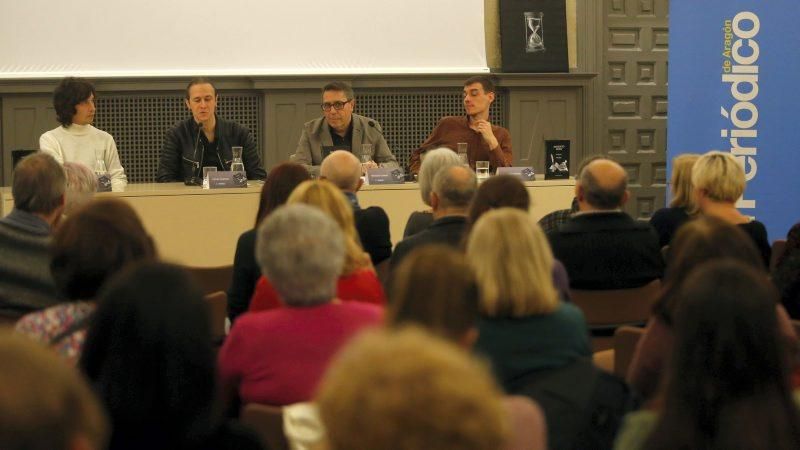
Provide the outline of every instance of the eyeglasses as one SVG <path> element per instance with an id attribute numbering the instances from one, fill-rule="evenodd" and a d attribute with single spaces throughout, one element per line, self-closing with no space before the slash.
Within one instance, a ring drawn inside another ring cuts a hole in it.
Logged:
<path id="1" fill-rule="evenodd" d="M 346 104 L 352 102 L 352 98 L 343 102 L 339 101 L 331 103 L 323 103 L 320 105 L 322 109 L 322 110 L 327 112 L 331 110 L 331 108 L 332 108 L 338 111 L 343 109 Z"/>

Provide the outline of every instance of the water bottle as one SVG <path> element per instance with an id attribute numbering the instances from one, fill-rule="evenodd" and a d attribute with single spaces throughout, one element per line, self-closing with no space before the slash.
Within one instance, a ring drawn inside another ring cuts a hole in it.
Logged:
<path id="1" fill-rule="evenodd" d="M 232 147 L 232 154 L 231 171 L 234 172 L 234 181 L 236 185 L 242 186 L 246 186 L 247 182 L 245 167 L 242 158 L 243 147 L 239 146 L 234 146 L 236 147 Z"/>
<path id="2" fill-rule="evenodd" d="M 96 160 L 95 165 L 94 171 L 97 178 L 98 186 L 97 192 L 109 192 L 112 190 L 111 185 L 111 180 L 104 161 L 103 159 L 98 157 Z"/>

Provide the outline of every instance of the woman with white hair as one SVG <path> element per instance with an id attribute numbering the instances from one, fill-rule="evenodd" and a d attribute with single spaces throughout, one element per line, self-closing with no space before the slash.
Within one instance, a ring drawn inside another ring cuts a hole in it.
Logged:
<path id="1" fill-rule="evenodd" d="M 66 161 L 63 165 L 67 181 L 67 185 L 65 193 L 65 206 L 63 214 L 65 217 L 70 215 L 93 198 L 94 194 L 97 190 L 97 178 L 94 172 L 87 166 L 81 163 Z"/>
<path id="2" fill-rule="evenodd" d="M 423 156 L 418 178 L 419 188 L 422 201 L 430 207 L 430 197 L 433 187 L 433 180 L 436 174 L 442 169 L 463 164 L 457 153 L 447 147 L 443 147 L 428 151 Z M 433 221 L 433 216 L 431 210 L 412 212 L 405 226 L 403 237 L 404 239 L 417 233 L 428 227 Z"/>

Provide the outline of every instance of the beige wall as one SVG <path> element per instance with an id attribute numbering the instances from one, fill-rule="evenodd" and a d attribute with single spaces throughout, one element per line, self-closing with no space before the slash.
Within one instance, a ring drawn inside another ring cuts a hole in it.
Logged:
<path id="1" fill-rule="evenodd" d="M 485 27 L 486 41 L 487 63 L 490 68 L 501 68 L 499 12 L 499 0 L 484 0 Z M 576 0 L 566 0 L 567 26 L 569 61 L 570 70 L 577 68 L 577 48 L 576 25 Z"/>

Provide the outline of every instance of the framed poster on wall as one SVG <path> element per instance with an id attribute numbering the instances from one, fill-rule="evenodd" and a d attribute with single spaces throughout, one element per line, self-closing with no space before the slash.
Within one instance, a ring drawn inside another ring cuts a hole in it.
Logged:
<path id="1" fill-rule="evenodd" d="M 502 68 L 504 72 L 568 72 L 569 68 L 567 39 L 566 6 L 565 0 L 500 0 L 500 21 Z"/>

